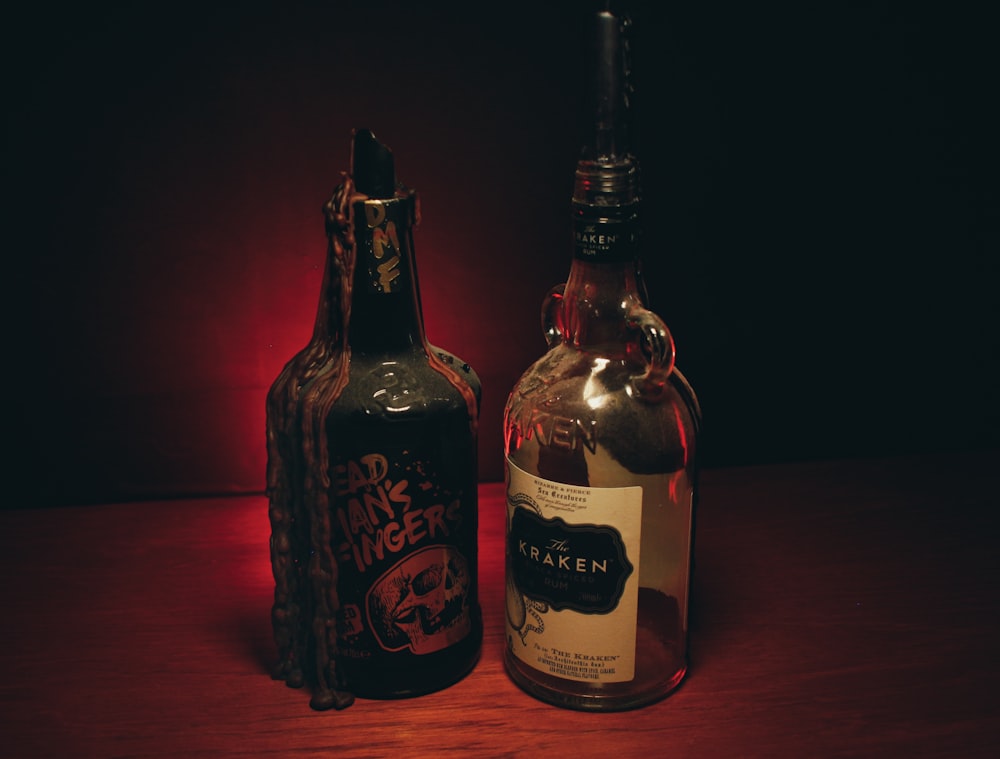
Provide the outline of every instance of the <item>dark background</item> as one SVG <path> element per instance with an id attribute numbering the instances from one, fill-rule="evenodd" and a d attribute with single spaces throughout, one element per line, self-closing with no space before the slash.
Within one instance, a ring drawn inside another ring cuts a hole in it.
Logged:
<path id="1" fill-rule="evenodd" d="M 506 394 L 543 347 L 538 308 L 547 289 L 564 279 L 570 263 L 568 206 L 579 139 L 581 24 L 588 3 L 395 3 L 359 3 L 48 4 L 8 10 L 4 26 L 7 340 L 7 507 L 262 491 L 264 483 L 264 395 L 284 363 L 309 338 L 326 253 L 320 208 L 348 164 L 351 129 L 367 125 L 395 151 L 399 179 L 420 191 L 424 219 L 416 238 L 428 336 L 472 363 L 485 383 L 479 470 L 483 481 L 502 479 L 501 416 Z M 997 316 L 997 62 L 991 20 L 955 4 L 828 4 L 634 3 L 637 142 L 646 198 L 646 267 L 653 306 L 675 333 L 679 362 L 698 392 L 706 415 L 701 461 L 708 467 L 987 448 L 999 445 Z"/>

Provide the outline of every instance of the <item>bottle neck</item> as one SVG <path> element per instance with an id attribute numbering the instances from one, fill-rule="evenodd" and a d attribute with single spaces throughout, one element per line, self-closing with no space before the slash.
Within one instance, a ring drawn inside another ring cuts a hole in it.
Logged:
<path id="1" fill-rule="evenodd" d="M 578 347 L 626 350 L 626 345 L 630 340 L 629 317 L 644 304 L 637 267 L 639 242 L 638 203 L 632 203 L 620 206 L 603 206 L 573 202 L 574 258 L 563 294 L 561 331 L 565 341 Z"/>
<path id="2" fill-rule="evenodd" d="M 404 351 L 418 347 L 426 350 L 419 291 L 413 255 L 413 229 L 416 219 L 416 198 L 414 193 L 387 199 L 354 199 L 353 210 L 356 258 L 352 283 L 348 338 L 353 353 L 369 353 Z"/>
<path id="3" fill-rule="evenodd" d="M 574 241 L 574 262 L 563 294 L 561 334 L 564 340 L 580 347 L 615 352 L 632 350 L 636 343 L 634 326 L 646 294 L 639 272 L 639 240 L 640 174 L 638 161 L 629 149 L 627 130 L 631 89 L 628 33 L 632 22 L 606 5 L 595 17 L 586 57 L 587 104 L 593 130 L 584 146 L 575 168 L 572 202 Z"/>

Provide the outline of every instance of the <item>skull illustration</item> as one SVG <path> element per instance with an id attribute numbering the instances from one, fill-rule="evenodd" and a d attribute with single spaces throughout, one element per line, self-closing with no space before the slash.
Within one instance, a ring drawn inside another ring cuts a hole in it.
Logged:
<path id="1" fill-rule="evenodd" d="M 466 560 L 461 553 L 449 546 L 430 546 L 407 556 L 385 573 L 369 591 L 366 604 L 370 625 L 381 646 L 390 652 L 409 648 L 414 654 L 426 654 L 443 649 L 465 637 L 472 628 L 468 605 L 468 596 L 471 580 Z"/>

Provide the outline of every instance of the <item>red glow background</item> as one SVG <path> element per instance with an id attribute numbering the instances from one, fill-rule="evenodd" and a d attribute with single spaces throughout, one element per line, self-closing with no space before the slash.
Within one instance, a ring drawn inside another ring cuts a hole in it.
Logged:
<path id="1" fill-rule="evenodd" d="M 428 338 L 471 362 L 484 380 L 480 479 L 502 479 L 501 414 L 508 390 L 544 348 L 537 312 L 546 290 L 564 278 L 569 266 L 569 196 L 577 151 L 580 65 L 578 3 L 559 2 L 512 9 L 496 4 L 373 2 L 308 2 L 15 9 L 8 18 L 5 70 L 7 103 L 5 239 L 8 298 L 9 506 L 262 491 L 264 480 L 264 397 L 270 382 L 310 335 L 325 255 L 321 207 L 348 163 L 351 129 L 367 125 L 394 150 L 399 178 L 420 192 L 424 218 L 416 242 Z M 882 7 L 769 16 L 734 2 L 691 8 L 644 2 L 636 7 L 638 144 L 647 202 L 647 272 L 653 305 L 673 329 L 680 359 L 706 410 L 705 466 L 992 447 L 1000 443 L 996 398 L 998 205 L 994 116 L 984 90 L 994 82 L 995 58 L 980 19 Z"/>

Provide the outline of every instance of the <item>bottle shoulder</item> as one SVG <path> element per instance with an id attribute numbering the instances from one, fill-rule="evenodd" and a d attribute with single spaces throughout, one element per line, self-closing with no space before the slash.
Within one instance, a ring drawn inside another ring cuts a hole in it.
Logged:
<path id="1" fill-rule="evenodd" d="M 646 370 L 647 365 L 638 349 L 623 345 L 582 347 L 573 345 L 565 341 L 560 341 L 551 347 L 524 372 L 515 386 L 512 394 L 531 395 L 542 393 L 562 396 L 568 387 L 578 387 L 580 396 L 622 391 L 638 376 Z"/>
<path id="2" fill-rule="evenodd" d="M 355 417 L 392 422 L 412 421 L 438 415 L 467 417 L 469 413 L 467 394 L 472 393 L 479 399 L 479 381 L 468 365 L 453 356 L 448 361 L 437 355 L 433 357 L 419 347 L 407 351 L 352 353 L 346 366 L 347 380 L 329 411 L 332 416 Z M 435 361 L 445 364 L 444 370 L 434 365 Z"/>
<path id="3" fill-rule="evenodd" d="M 532 365 L 510 393 L 506 406 L 504 432 L 506 451 L 515 461 L 535 460 L 540 456 L 562 458 L 608 456 L 630 472 L 641 473 L 671 472 L 688 466 L 694 455 L 700 428 L 700 414 L 695 397 L 683 375 L 674 370 L 654 397 L 643 397 L 636 392 L 635 368 L 622 361 L 613 361 L 564 345 L 557 345 Z"/>
<path id="4" fill-rule="evenodd" d="M 635 392 L 635 381 L 645 367 L 642 363 L 623 356 L 609 357 L 603 353 L 576 349 L 565 344 L 559 344 L 547 351 L 524 372 L 512 390 L 508 399 L 508 408 L 519 401 L 542 402 L 548 407 L 580 405 L 596 412 L 607 407 L 617 409 L 626 404 L 653 413 L 669 412 L 673 405 L 685 406 L 685 414 L 700 420 L 700 408 L 693 388 L 678 368 L 674 366 L 663 384 L 663 392 L 645 398 Z"/>

